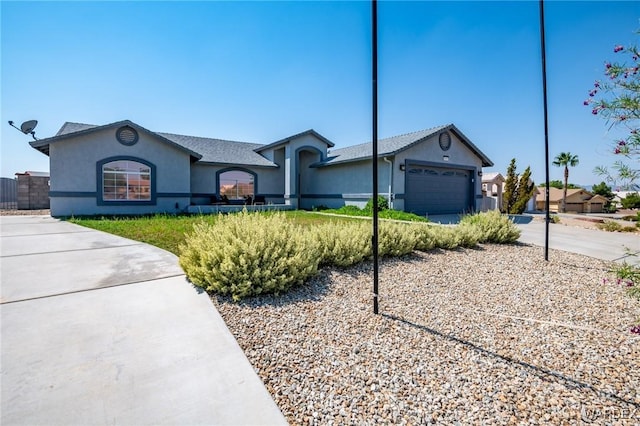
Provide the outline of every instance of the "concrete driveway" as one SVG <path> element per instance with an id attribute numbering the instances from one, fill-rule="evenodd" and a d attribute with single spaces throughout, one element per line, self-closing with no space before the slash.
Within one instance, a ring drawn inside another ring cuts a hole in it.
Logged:
<path id="1" fill-rule="evenodd" d="M 0 424 L 5 425 L 77 425 L 100 424 L 136 425 L 153 424 L 287 424 L 284 418 L 206 294 L 200 293 L 187 282 L 175 256 L 158 248 L 43 216 L 5 216 L 0 218 L 1 256 L 0 318 L 1 322 L 1 405 Z"/>
<path id="2" fill-rule="evenodd" d="M 640 235 L 632 233 L 610 232 L 551 223 L 549 229 L 549 248 L 571 252 L 609 261 L 626 262 L 631 264 L 640 263 Z M 525 243 L 541 246 L 545 246 L 545 221 L 532 220 L 530 221 L 522 220 L 516 222 L 522 233 L 518 241 Z"/>

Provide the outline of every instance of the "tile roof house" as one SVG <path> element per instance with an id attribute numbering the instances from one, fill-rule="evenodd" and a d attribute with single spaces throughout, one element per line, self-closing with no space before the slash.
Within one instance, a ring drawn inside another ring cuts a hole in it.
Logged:
<path id="1" fill-rule="evenodd" d="M 583 189 L 579 188 L 577 189 L 567 189 L 566 208 L 566 212 L 579 213 L 600 213 L 604 211 L 604 207 L 608 201 L 607 198 L 600 195 L 595 195 Z M 549 187 L 549 212 L 559 212 L 563 196 L 563 189 Z M 538 187 L 536 206 L 538 210 L 545 210 L 546 191 L 544 187 Z"/>
<path id="2" fill-rule="evenodd" d="M 31 146 L 50 157 L 50 188 L 51 212 L 53 216 L 108 214 L 142 214 L 155 212 L 210 211 L 222 201 L 242 204 L 245 198 L 290 208 L 337 207 L 347 204 L 363 206 L 372 195 L 371 176 L 371 143 L 334 149 L 334 143 L 312 129 L 266 144 L 242 142 L 151 131 L 129 120 L 99 126 L 77 123 L 65 123 L 55 136 L 30 142 Z M 393 208 L 423 215 L 472 211 L 480 208 L 482 199 L 481 181 L 482 168 L 494 165 L 455 125 L 450 124 L 380 140 L 378 146 L 379 193 L 390 199 Z"/>

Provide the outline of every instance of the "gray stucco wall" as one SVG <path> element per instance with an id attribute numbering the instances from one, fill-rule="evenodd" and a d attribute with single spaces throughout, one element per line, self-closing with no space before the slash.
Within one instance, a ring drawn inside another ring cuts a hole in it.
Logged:
<path id="1" fill-rule="evenodd" d="M 255 174 L 255 195 L 267 195 L 267 202 L 282 204 L 284 201 L 283 193 L 284 185 L 284 172 L 282 167 L 276 168 L 253 167 L 240 165 L 236 166 L 195 163 L 191 165 L 191 175 L 192 203 L 198 205 L 209 204 L 211 195 L 217 195 L 219 191 L 216 185 L 216 176 L 218 172 L 232 168 L 235 170 L 243 170 Z"/>
<path id="2" fill-rule="evenodd" d="M 327 167 L 310 168 L 307 191 L 302 193 L 301 204 L 302 208 L 310 209 L 321 205 L 332 208 L 338 208 L 344 205 L 355 205 L 362 208 L 372 196 L 372 169 L 370 160 L 361 161 L 335 165 Z M 389 165 L 379 158 L 378 165 L 378 191 L 380 195 L 386 196 L 388 192 Z"/>
<path id="3" fill-rule="evenodd" d="M 185 209 L 190 201 L 190 155 L 185 151 L 140 131 L 138 142 L 131 146 L 123 145 L 116 140 L 116 128 L 109 128 L 82 136 L 59 140 L 50 144 L 51 215 L 59 216 L 105 214 L 141 214 L 155 212 L 167 212 L 174 213 Z M 123 156 L 147 161 L 155 166 L 156 200 L 155 205 L 98 205 L 97 197 L 98 193 L 96 171 L 97 163 L 109 157 Z"/>
<path id="4" fill-rule="evenodd" d="M 308 179 L 303 187 L 301 207 L 309 209 L 313 207 L 322 205 L 332 208 L 337 208 L 344 205 L 354 205 L 363 207 L 372 195 L 372 174 L 371 163 L 369 159 L 360 161 L 310 169 L 307 173 Z M 482 170 L 482 160 L 452 133 L 452 141 L 451 146 L 446 152 L 441 149 L 436 135 L 394 156 L 388 156 L 387 160 L 391 161 L 392 165 L 380 158 L 378 162 L 378 193 L 388 199 L 390 173 L 392 176 L 393 209 L 404 210 L 405 172 L 400 169 L 400 165 L 412 160 L 417 161 L 439 163 L 444 167 L 459 167 L 475 171 Z M 475 194 L 481 195 L 481 181 L 475 173 L 474 178 L 474 190 Z M 476 209 L 480 208 L 481 199 L 475 199 Z M 443 161 L 444 154 L 449 157 L 449 161 Z"/>
<path id="5" fill-rule="evenodd" d="M 405 194 L 405 172 L 401 171 L 399 165 L 411 160 L 441 163 L 443 167 L 463 167 L 476 172 L 482 169 L 482 160 L 470 149 L 451 132 L 451 146 L 447 151 L 443 151 L 440 147 L 437 135 L 430 138 L 425 141 L 399 153 L 394 162 L 394 193 L 399 194 Z M 473 188 L 476 195 L 481 195 L 482 191 L 481 184 L 481 179 L 477 177 L 477 172 L 474 176 Z M 401 196 L 395 203 L 395 209 L 404 210 L 404 202 Z M 481 199 L 475 198 L 475 210 L 479 210 L 481 206 Z M 449 157 L 448 161 L 442 160 L 445 155 Z"/>

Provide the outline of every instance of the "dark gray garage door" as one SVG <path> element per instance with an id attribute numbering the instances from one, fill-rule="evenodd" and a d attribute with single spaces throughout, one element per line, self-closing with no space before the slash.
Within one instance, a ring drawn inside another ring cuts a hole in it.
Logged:
<path id="1" fill-rule="evenodd" d="M 405 179 L 405 210 L 420 215 L 430 215 L 441 214 L 460 213 L 472 210 L 471 183 L 472 172 L 468 170 L 435 167 L 409 164 L 406 168 Z"/>

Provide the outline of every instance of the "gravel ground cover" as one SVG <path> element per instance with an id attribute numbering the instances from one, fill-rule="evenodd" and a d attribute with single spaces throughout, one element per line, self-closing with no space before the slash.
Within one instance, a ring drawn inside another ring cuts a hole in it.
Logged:
<path id="1" fill-rule="evenodd" d="M 5 209 L 0 209 L 0 216 L 23 216 L 30 215 L 28 216 L 35 215 L 50 215 L 50 209 L 30 210 Z"/>
<path id="2" fill-rule="evenodd" d="M 610 276 L 607 263 L 578 255 L 551 250 L 549 263 L 543 260 L 543 248 L 520 245 L 484 245 L 474 250 L 436 251 L 381 261 L 380 276 L 380 316 L 372 315 L 372 293 L 371 262 L 347 269 L 326 269 L 302 287 L 284 295 L 253 298 L 237 304 L 225 298 L 213 296 L 214 303 L 290 424 L 540 424 L 640 424 L 640 337 L 629 332 L 630 325 L 640 317 L 640 303 L 624 294 L 623 288 L 602 279 Z"/>

